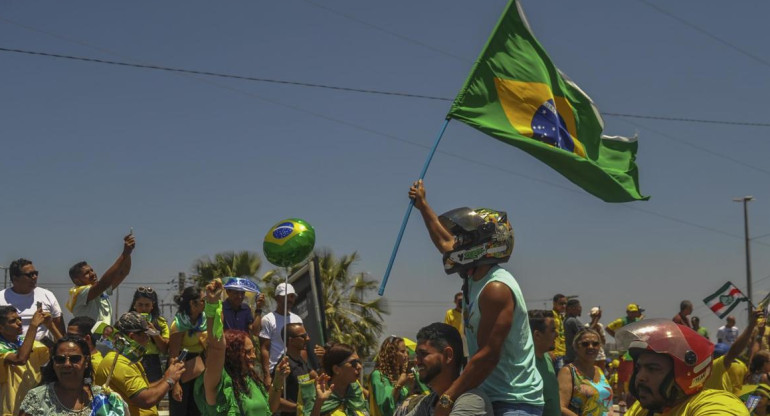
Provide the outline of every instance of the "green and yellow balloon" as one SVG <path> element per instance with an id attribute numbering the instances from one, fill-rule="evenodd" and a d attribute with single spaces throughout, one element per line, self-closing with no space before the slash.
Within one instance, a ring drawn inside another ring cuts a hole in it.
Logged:
<path id="1" fill-rule="evenodd" d="M 284 267 L 291 267 L 305 260 L 313 252 L 315 241 L 315 232 L 312 226 L 304 220 L 296 218 L 291 218 L 279 222 L 272 227 L 264 238 L 263 247 L 263 251 L 267 260 L 275 266 Z"/>

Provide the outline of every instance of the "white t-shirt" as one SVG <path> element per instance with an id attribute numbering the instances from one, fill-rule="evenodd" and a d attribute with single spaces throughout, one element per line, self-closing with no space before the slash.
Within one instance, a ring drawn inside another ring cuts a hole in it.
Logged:
<path id="1" fill-rule="evenodd" d="M 26 335 L 29 324 L 37 308 L 36 302 L 41 302 L 42 306 L 44 312 L 49 312 L 54 319 L 62 316 L 62 312 L 59 304 L 56 298 L 52 292 L 46 289 L 37 286 L 31 293 L 23 295 L 15 292 L 10 288 L 0 291 L 0 305 L 12 305 L 17 309 L 22 320 L 23 328 L 23 335 Z M 48 329 L 42 325 L 37 328 L 36 339 L 39 341 L 46 337 L 53 339 Z"/>
<path id="2" fill-rule="evenodd" d="M 734 326 L 728 329 L 725 325 L 719 328 L 717 335 L 717 339 L 724 343 L 728 345 L 732 345 L 735 341 L 739 333 L 737 326 Z"/>
<path id="3" fill-rule="evenodd" d="M 272 312 L 262 317 L 261 326 L 261 330 L 259 334 L 259 338 L 270 339 L 270 347 L 269 370 L 272 371 L 277 362 L 279 357 L 283 354 L 285 348 L 281 333 L 286 323 L 303 323 L 301 317 L 291 312 L 289 322 L 286 322 L 286 316 Z"/>

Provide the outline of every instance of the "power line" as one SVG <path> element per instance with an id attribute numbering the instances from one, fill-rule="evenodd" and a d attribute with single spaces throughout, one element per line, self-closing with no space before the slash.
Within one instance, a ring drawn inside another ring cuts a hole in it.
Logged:
<path id="1" fill-rule="evenodd" d="M 720 158 L 750 169 L 770 175 L 770 170 L 755 166 L 732 157 L 720 153 L 686 140 L 679 138 L 673 136 L 654 129 L 652 129 L 629 120 L 625 120 L 623 121 L 637 127 L 645 129 L 669 140 L 683 144 L 690 147 L 709 154 L 715 157 Z"/>
<path id="2" fill-rule="evenodd" d="M 639 2 L 676 21 L 722 44 L 759 63 L 770 68 L 770 62 L 726 40 L 721 38 L 714 34 L 682 18 L 677 16 L 670 12 L 645 0 L 639 0 Z"/>
<path id="3" fill-rule="evenodd" d="M 95 58 L 91 58 L 37 51 L 0 47 L 0 51 L 79 61 L 102 64 L 189 74 L 210 76 L 221 78 L 288 85 L 303 87 L 326 89 L 357 93 L 403 97 L 448 102 L 453 102 L 452 98 L 402 92 L 348 87 L 306 82 L 257 77 L 171 67 L 157 65 L 133 63 Z M 637 118 L 681 122 L 715 124 L 755 127 L 770 127 L 770 123 L 754 122 L 740 122 L 736 121 L 647 115 L 640 115 L 620 113 L 605 112 L 601 114 L 605 116 L 628 118 Z"/>
<path id="4" fill-rule="evenodd" d="M 357 18 L 341 11 L 334 9 L 326 5 L 307 0 L 303 0 L 304 2 L 327 11 L 334 14 L 387 34 L 397 38 L 433 51 L 454 59 L 464 63 L 472 63 L 472 60 L 462 56 L 456 55 L 450 52 L 430 45 L 418 40 L 389 30 L 385 28 Z"/>

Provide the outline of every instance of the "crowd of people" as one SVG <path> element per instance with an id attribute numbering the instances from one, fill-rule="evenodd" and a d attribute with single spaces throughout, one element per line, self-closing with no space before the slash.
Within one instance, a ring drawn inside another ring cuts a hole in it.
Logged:
<path id="1" fill-rule="evenodd" d="M 766 415 L 770 405 L 770 333 L 761 310 L 755 311 L 747 327 L 739 331 L 732 316 L 717 332 L 714 344 L 693 311 L 692 302 L 684 300 L 673 318 L 647 318 L 638 303 L 627 304 L 626 315 L 603 325 L 601 308 L 592 307 L 585 321 L 579 298 L 555 294 L 551 310 L 528 310 L 516 278 L 499 265 L 508 261 L 515 245 L 513 230 L 505 212 L 483 208 L 457 208 L 438 216 L 427 202 L 423 181 L 418 181 L 408 190 L 434 244 L 442 255 L 445 273 L 459 275 L 462 281 L 443 322 L 428 323 L 415 334 L 387 337 L 377 349 L 372 373 L 363 374 L 363 359 L 351 345 L 331 341 L 321 346 L 311 339 L 301 317 L 292 311 L 298 295 L 290 283 L 280 283 L 274 290 L 275 309 L 265 314 L 266 299 L 250 279 L 238 277 L 215 279 L 203 288 L 186 287 L 175 299 L 179 309 L 170 322 L 160 315 L 157 292 L 149 286 L 136 289 L 129 310 L 114 321 L 110 294 L 130 275 L 135 239 L 131 233 L 123 238 L 123 251 L 100 279 L 88 263 L 80 261 L 68 270 L 73 285 L 65 306 L 75 317 L 65 325 L 57 298 L 38 284 L 39 273 L 31 261 L 21 258 L 10 264 L 11 287 L 0 292 L 0 402 L 3 415 L 158 415 L 158 404 L 167 397 L 171 416 L 221 415 L 390 416 L 647 415 Z"/>

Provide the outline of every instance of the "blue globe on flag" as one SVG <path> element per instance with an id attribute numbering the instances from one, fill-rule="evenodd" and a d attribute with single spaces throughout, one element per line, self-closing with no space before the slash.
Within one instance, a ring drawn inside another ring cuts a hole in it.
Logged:
<path id="1" fill-rule="evenodd" d="M 291 218 L 279 222 L 272 227 L 265 236 L 263 243 L 263 251 L 267 260 L 272 264 L 281 267 L 289 267 L 298 264 L 307 258 L 313 252 L 315 241 L 315 232 L 312 226 L 308 223 L 301 219 L 295 218 Z"/>

